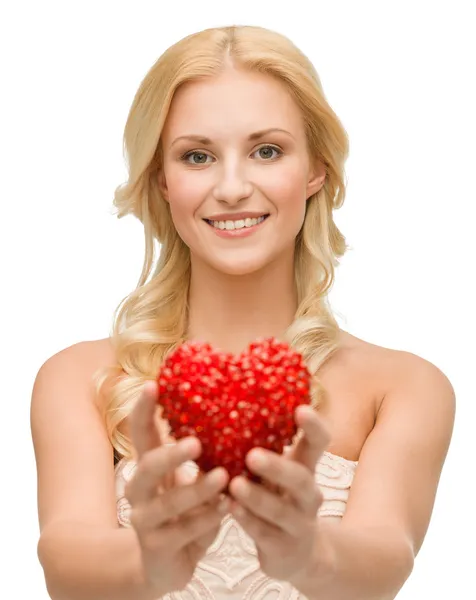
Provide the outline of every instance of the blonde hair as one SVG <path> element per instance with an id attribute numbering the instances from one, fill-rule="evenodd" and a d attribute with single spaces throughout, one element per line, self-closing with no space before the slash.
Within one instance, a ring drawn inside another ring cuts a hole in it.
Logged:
<path id="1" fill-rule="evenodd" d="M 162 159 L 160 137 L 174 93 L 185 82 L 218 75 L 232 63 L 234 67 L 270 75 L 282 81 L 301 109 L 304 120 L 310 157 L 322 161 L 326 168 L 326 180 L 321 189 L 308 200 L 304 224 L 296 239 L 295 254 L 295 276 L 298 298 L 298 308 L 293 322 L 286 333 L 286 341 L 302 354 L 316 380 L 318 370 L 338 349 L 339 327 L 326 298 L 334 280 L 334 269 L 348 248 L 344 237 L 334 222 L 332 211 L 341 207 L 345 198 L 344 165 L 348 155 L 348 137 L 340 121 L 327 102 L 318 75 L 309 59 L 285 36 L 261 27 L 247 26 L 229 26 L 208 29 L 188 36 L 166 50 L 145 76 L 133 100 L 124 131 L 124 149 L 127 156 L 129 178 L 115 190 L 114 204 L 119 219 L 131 213 L 144 224 L 145 254 L 142 272 L 135 290 L 123 299 L 115 310 L 110 338 L 115 351 L 116 364 L 98 369 L 94 375 L 94 383 L 109 437 L 116 454 L 133 459 L 133 449 L 127 433 L 127 419 L 147 380 L 155 380 L 164 357 L 186 339 L 190 269 L 190 252 L 175 230 L 168 205 L 160 193 L 158 172 Z M 313 403 L 317 408 L 325 395 L 324 387 L 318 384 L 313 391 Z M 155 241 L 161 245 L 155 268 Z"/>

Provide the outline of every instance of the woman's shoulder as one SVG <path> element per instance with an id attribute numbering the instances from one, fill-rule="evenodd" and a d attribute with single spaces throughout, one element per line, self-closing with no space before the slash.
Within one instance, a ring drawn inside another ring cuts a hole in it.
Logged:
<path id="1" fill-rule="evenodd" d="M 110 337 L 90 340 L 80 342 L 80 344 L 87 348 L 89 356 L 90 356 L 92 361 L 101 366 L 106 366 L 115 364 L 116 360 L 114 348 Z"/>
<path id="2" fill-rule="evenodd" d="M 40 368 L 39 372 L 56 371 L 70 374 L 75 380 L 84 382 L 89 385 L 89 391 L 88 396 L 93 402 L 97 403 L 95 380 L 95 375 L 101 370 L 107 367 L 118 367 L 114 349 L 109 337 L 101 339 L 85 340 L 78 341 L 68 346 L 61 349 L 49 357 Z"/>
<path id="3" fill-rule="evenodd" d="M 435 377 L 441 380 L 449 380 L 438 366 L 429 360 L 408 350 L 393 348 L 373 343 L 359 338 L 341 329 L 339 350 L 335 356 L 336 360 L 329 370 L 342 373 L 342 366 L 359 375 L 357 379 L 370 381 L 379 401 L 387 394 L 398 389 L 402 382 L 417 377 Z M 379 402 L 375 407 L 378 411 Z"/>
<path id="4" fill-rule="evenodd" d="M 339 333 L 339 350 L 337 354 L 338 359 L 343 360 L 353 361 L 357 364 L 369 364 L 373 369 L 377 366 L 381 369 L 388 375 L 394 373 L 401 374 L 401 369 L 409 368 L 411 369 L 419 365 L 424 366 L 433 364 L 424 358 L 407 350 L 388 347 L 370 342 L 357 337 L 341 329 Z"/>
<path id="5" fill-rule="evenodd" d="M 78 341 L 68 346 L 63 348 L 48 358 L 47 362 L 51 362 L 61 360 L 70 360 L 74 362 L 82 369 L 95 368 L 102 366 L 112 365 L 116 363 L 115 352 L 110 338 L 101 338 L 103 339 L 86 340 Z"/>

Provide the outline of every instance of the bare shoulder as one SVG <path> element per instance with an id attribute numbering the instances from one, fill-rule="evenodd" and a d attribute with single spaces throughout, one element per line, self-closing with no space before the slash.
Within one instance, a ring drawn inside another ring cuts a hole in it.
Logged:
<path id="1" fill-rule="evenodd" d="M 408 351 L 385 347 L 363 340 L 345 331 L 341 331 L 341 346 L 343 354 L 349 356 L 348 360 L 365 372 L 370 370 L 373 375 L 372 379 L 375 385 L 382 393 L 378 396 L 380 400 L 377 410 L 385 396 L 389 396 L 392 391 L 404 387 L 410 383 L 424 385 L 438 385 L 446 390 L 450 396 L 454 396 L 454 389 L 447 375 L 436 365 L 423 357 Z"/>
<path id="2" fill-rule="evenodd" d="M 349 341 L 361 350 L 357 353 L 355 360 L 360 363 L 364 360 L 371 368 L 382 392 L 375 408 L 375 424 L 371 435 L 380 447 L 380 451 L 385 446 L 392 444 L 392 436 L 403 440 L 413 428 L 418 432 L 415 436 L 421 445 L 426 445 L 427 450 L 431 448 L 435 459 L 435 473 L 442 467 L 452 436 L 456 412 L 456 396 L 454 388 L 448 376 L 436 365 L 423 357 L 408 351 L 392 349 L 368 343 L 355 338 Z"/>
<path id="3" fill-rule="evenodd" d="M 67 369 L 70 373 L 72 369 L 84 375 L 92 374 L 98 368 L 115 363 L 115 357 L 112 344 L 109 338 L 103 338 L 103 339 L 80 341 L 73 344 L 60 350 L 48 358 L 40 367 L 39 373 L 43 374 L 45 372 L 60 366 Z"/>
<path id="4" fill-rule="evenodd" d="M 111 338 L 107 337 L 108 338 L 104 338 L 83 342 L 90 346 L 92 351 L 100 361 L 104 364 L 112 364 L 115 360 L 115 355 L 114 348 L 112 343 Z"/>
<path id="5" fill-rule="evenodd" d="M 358 461 L 363 448 L 371 435 L 375 435 L 375 427 L 392 413 L 389 426 L 398 435 L 400 429 L 407 426 L 408 421 L 425 420 L 430 412 L 434 416 L 439 412 L 441 421 L 448 423 L 447 434 L 454 416 L 454 391 L 448 377 L 433 363 L 410 352 L 382 346 L 363 340 L 341 329 L 338 351 L 321 368 L 321 380 L 327 390 L 329 401 L 321 412 L 334 439 L 328 451 Z M 398 408 L 398 418 L 392 407 Z"/>

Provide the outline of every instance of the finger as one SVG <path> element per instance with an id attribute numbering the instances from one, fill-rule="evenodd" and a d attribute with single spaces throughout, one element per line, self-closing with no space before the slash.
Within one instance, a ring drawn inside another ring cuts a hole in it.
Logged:
<path id="1" fill-rule="evenodd" d="M 243 507 L 252 514 L 258 517 L 267 523 L 284 531 L 294 537 L 299 537 L 303 532 L 305 525 L 305 514 L 294 505 L 260 485 L 247 480 L 243 477 L 239 476 L 234 478 L 230 485 L 231 492 L 238 502 L 238 505 L 233 506 L 234 509 L 233 514 L 240 518 L 240 507 Z"/>
<path id="2" fill-rule="evenodd" d="M 258 550 L 266 554 L 275 552 L 277 546 L 283 543 L 283 531 L 254 514 L 246 508 L 240 507 L 241 511 L 235 513 L 234 517 L 241 527 L 255 543 Z M 292 541 L 290 537 L 290 542 Z"/>
<path id="3" fill-rule="evenodd" d="M 132 506 L 138 503 L 149 501 L 157 495 L 157 487 L 161 482 L 167 473 L 176 469 L 183 463 L 188 460 L 195 458 L 200 451 L 200 442 L 196 437 L 190 436 L 172 445 L 157 447 L 145 453 L 137 464 L 133 477 L 127 482 L 125 492 L 126 498 Z"/>
<path id="4" fill-rule="evenodd" d="M 200 472 L 197 465 L 194 463 L 189 462 L 185 462 L 178 467 L 175 471 L 174 476 L 174 486 L 180 486 L 178 487 L 189 485 L 195 483 L 200 477 Z"/>
<path id="5" fill-rule="evenodd" d="M 202 510 L 204 506 L 212 507 L 215 510 L 219 510 L 225 514 L 226 512 L 230 512 L 230 508 L 231 500 L 228 495 L 221 491 L 217 494 L 215 494 L 213 498 L 196 507 L 189 510 L 185 513 L 185 516 L 193 516 L 197 514 Z M 176 520 L 178 520 L 182 517 L 176 517 Z"/>
<path id="6" fill-rule="evenodd" d="M 290 453 L 292 459 L 302 464 L 306 467 L 314 474 L 317 462 L 328 445 L 330 441 L 330 435 L 322 420 L 310 406 L 306 405 L 300 405 L 295 412 L 295 419 L 297 424 L 302 430 L 303 434 L 300 438 L 295 446 Z"/>
<path id="7" fill-rule="evenodd" d="M 206 505 L 217 508 L 220 500 L 221 492 L 228 482 L 228 474 L 223 467 L 218 467 L 199 480 L 198 482 L 175 488 L 167 494 L 154 498 L 147 506 L 143 513 L 145 521 L 144 522 L 147 527 L 160 527 L 170 521 L 197 514 Z"/>
<path id="8" fill-rule="evenodd" d="M 147 381 L 144 386 L 140 396 L 129 417 L 129 431 L 132 443 L 136 451 L 137 456 L 135 460 L 140 460 L 143 455 L 148 451 L 161 445 L 161 441 L 160 434 L 154 419 L 155 412 L 157 408 L 157 383 L 154 381 Z"/>
<path id="9" fill-rule="evenodd" d="M 213 532 L 216 532 L 220 525 L 227 510 L 226 499 L 220 511 L 216 506 L 204 505 L 198 509 L 194 515 L 186 515 L 175 523 L 168 523 L 158 528 L 153 529 L 146 537 L 148 546 L 155 549 L 160 548 L 164 548 L 172 555 L 178 552 L 185 547 L 198 540 L 203 544 L 203 537 Z"/>
<path id="10" fill-rule="evenodd" d="M 319 491 L 316 485 L 314 471 L 312 472 L 304 465 L 277 454 L 274 452 L 261 448 L 255 448 L 248 453 L 246 457 L 246 463 L 250 469 L 265 480 L 280 487 L 284 493 L 288 495 L 292 502 L 296 505 L 298 509 L 309 515 L 314 514 L 318 508 L 318 501 L 320 500 Z"/>
<path id="11" fill-rule="evenodd" d="M 194 511 L 194 515 L 206 503 L 216 507 L 218 495 L 228 481 L 228 475 L 224 467 L 218 467 L 209 473 L 198 482 L 194 484 L 174 488 L 166 494 L 154 497 L 147 505 L 141 506 L 136 512 L 136 523 L 139 528 L 148 529 L 160 527 L 177 518 L 183 517 L 190 511 Z"/>

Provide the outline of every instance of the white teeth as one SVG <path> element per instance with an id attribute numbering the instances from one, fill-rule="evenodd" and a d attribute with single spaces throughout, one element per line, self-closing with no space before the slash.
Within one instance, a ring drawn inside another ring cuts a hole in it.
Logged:
<path id="1" fill-rule="evenodd" d="M 258 218 L 247 218 L 243 220 L 238 220 L 234 221 L 230 220 L 224 221 L 209 221 L 212 226 L 219 229 L 233 230 L 238 229 L 249 227 L 256 225 L 264 221 L 265 217 L 266 216 L 262 216 Z"/>

